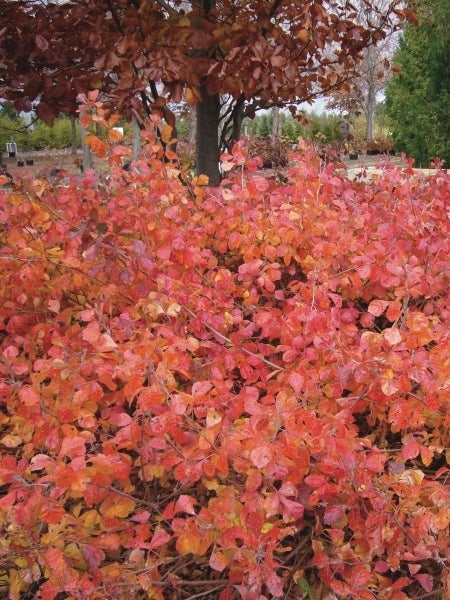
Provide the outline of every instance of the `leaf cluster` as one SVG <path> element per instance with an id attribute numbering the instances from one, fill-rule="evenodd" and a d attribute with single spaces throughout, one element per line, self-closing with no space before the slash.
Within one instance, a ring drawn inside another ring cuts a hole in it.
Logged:
<path id="1" fill-rule="evenodd" d="M 50 124 L 59 112 L 75 114 L 77 94 L 100 86 L 121 114 L 136 115 L 145 108 L 173 120 L 166 101 L 179 102 L 183 96 L 188 104 L 197 104 L 203 93 L 229 95 L 236 101 L 250 103 L 249 116 L 257 108 L 312 98 L 322 91 L 338 88 L 349 79 L 364 47 L 382 39 L 390 29 L 398 27 L 401 1 L 392 0 L 386 8 L 373 1 L 365 0 L 366 7 L 374 16 L 373 24 L 358 24 L 356 8 L 349 0 L 297 0 L 290 2 L 233 0 L 180 2 L 172 0 L 129 1 L 103 0 L 39 3 L 34 1 L 12 2 L 0 0 L 0 13 L 3 28 L 0 40 L 0 84 L 3 91 L 19 110 L 31 110 L 35 102 L 38 116 Z"/>
<path id="2" fill-rule="evenodd" d="M 288 181 L 280 185 L 257 172 L 242 143 L 224 158 L 228 176 L 220 188 L 208 188 L 200 177 L 189 188 L 180 182 L 173 158 L 156 140 L 170 134 L 155 121 L 146 129 L 147 157 L 125 172 L 120 165 L 127 152 L 113 132 L 106 142 L 92 136 L 90 146 L 110 157 L 110 180 L 97 180 L 92 172 L 54 184 L 43 178 L 24 179 L 0 191 L 0 428 L 0 583 L 12 598 L 149 598 L 215 597 L 221 600 L 316 597 L 329 592 L 338 598 L 405 600 L 421 593 L 444 594 L 449 584 L 445 560 L 448 541 L 448 454 L 449 288 L 448 175 L 440 171 L 426 179 L 392 166 L 370 183 L 351 182 L 305 147 L 294 158 Z M 102 107 L 91 95 L 86 113 L 111 126 L 97 111 Z"/>

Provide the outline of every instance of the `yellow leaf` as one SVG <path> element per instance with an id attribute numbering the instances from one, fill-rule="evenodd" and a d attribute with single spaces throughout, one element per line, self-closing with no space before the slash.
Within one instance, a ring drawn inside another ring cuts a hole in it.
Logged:
<path id="1" fill-rule="evenodd" d="M 80 517 L 80 519 L 83 523 L 83 534 L 91 533 L 101 521 L 101 517 L 97 510 L 89 510 Z"/>
<path id="2" fill-rule="evenodd" d="M 171 317 L 175 317 L 179 314 L 181 310 L 181 306 L 178 303 L 174 302 L 175 303 L 170 304 L 167 309 L 166 312 L 167 315 Z"/>
<path id="3" fill-rule="evenodd" d="M 115 517 L 124 518 L 128 516 L 135 508 L 136 504 L 134 500 L 130 498 L 122 497 L 118 498 L 118 497 L 111 498 L 113 497 L 108 496 L 103 502 L 100 508 L 100 513 L 107 517 Z"/>
<path id="4" fill-rule="evenodd" d="M 217 479 L 213 479 L 211 480 L 205 480 L 203 483 L 204 486 L 209 490 L 216 490 L 218 489 L 220 485 Z"/>
<path id="5" fill-rule="evenodd" d="M 76 543 L 70 542 L 64 549 L 64 555 L 70 560 L 70 564 L 78 569 L 82 571 L 87 571 L 87 566 L 86 562 L 83 557 L 83 556 L 79 547 Z"/>
<path id="6" fill-rule="evenodd" d="M 8 598 L 11 600 L 20 600 L 20 593 L 24 582 L 21 579 L 18 572 L 14 569 L 9 569 L 9 594 Z"/>
<path id="7" fill-rule="evenodd" d="M 409 485 L 420 485 L 424 477 L 424 473 L 420 470 L 416 469 L 405 470 L 399 477 L 398 480 L 402 483 Z"/>
<path id="8" fill-rule="evenodd" d="M 0 439 L 0 444 L 8 448 L 15 448 L 19 446 L 23 441 L 20 437 L 15 435 L 9 434 L 7 434 Z"/>

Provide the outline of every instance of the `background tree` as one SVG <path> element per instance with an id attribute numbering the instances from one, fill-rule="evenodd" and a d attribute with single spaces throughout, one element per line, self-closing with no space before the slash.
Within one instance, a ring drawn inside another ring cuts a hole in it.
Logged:
<path id="1" fill-rule="evenodd" d="M 332 94 L 328 103 L 328 107 L 353 116 L 364 115 L 365 121 L 365 140 L 372 140 L 374 136 L 374 125 L 376 108 L 380 93 L 384 91 L 391 73 L 390 61 L 392 57 L 394 41 L 391 30 L 384 39 L 373 45 L 366 47 L 362 53 L 362 58 L 348 84 L 341 89 Z M 366 3 L 360 0 L 358 6 L 357 22 L 366 27 L 375 25 L 380 16 L 373 11 L 367 8 Z M 389 5 L 389 0 L 380 0 L 378 7 L 386 10 Z"/>
<path id="2" fill-rule="evenodd" d="M 450 18 L 450 0 L 435 2 L 431 0 L 423 0 L 417 2 L 418 16 L 418 26 L 407 25 L 394 58 L 397 71 L 389 83 L 387 90 L 387 112 L 390 118 L 392 133 L 398 149 L 415 158 L 417 163 L 427 165 L 436 155 L 445 160 L 448 166 L 450 161 L 449 128 L 450 101 L 449 86 L 449 69 L 448 50 L 450 43 L 450 35 L 448 25 Z"/>
<path id="3" fill-rule="evenodd" d="M 168 101 L 178 102 L 184 97 L 187 103 L 197 106 L 197 170 L 208 174 L 213 185 L 219 182 L 219 130 L 222 143 L 229 144 L 239 138 L 243 116 L 254 116 L 256 110 L 308 100 L 342 85 L 352 73 L 363 49 L 381 40 L 393 26 L 400 13 L 401 0 L 391 0 L 386 7 L 380 8 L 375 0 L 366 0 L 365 5 L 378 19 L 365 25 L 357 23 L 357 14 L 351 0 L 252 0 L 193 0 L 189 2 L 174 0 L 89 0 L 73 0 L 63 3 L 11 2 L 0 0 L 0 13 L 2 25 L 0 41 L 0 86 L 8 98 L 14 100 L 19 110 L 30 110 L 34 105 L 38 116 L 50 123 L 60 112 L 76 114 L 76 94 L 95 88 L 101 89 L 104 99 L 109 98 L 116 111 L 138 118 L 143 110 L 160 113 L 170 125 L 175 126 L 175 117 L 168 107 Z"/>

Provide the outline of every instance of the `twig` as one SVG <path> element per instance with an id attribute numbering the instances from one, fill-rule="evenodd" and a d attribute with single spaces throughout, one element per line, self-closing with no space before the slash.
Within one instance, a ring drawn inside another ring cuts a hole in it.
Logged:
<path id="1" fill-rule="evenodd" d="M 414 600 L 420 600 L 431 597 L 435 595 L 437 596 L 435 597 L 441 597 L 437 595 L 444 590 L 441 587 L 440 589 L 429 592 L 416 596 L 415 596 Z"/>
<path id="2" fill-rule="evenodd" d="M 175 579 L 173 583 L 166 581 L 151 581 L 151 586 L 160 587 L 175 587 L 188 586 L 192 587 L 217 586 L 224 586 L 230 583 L 228 579 L 204 580 L 191 581 L 187 580 Z M 212 592 L 208 589 L 208 593 Z"/>
<path id="3" fill-rule="evenodd" d="M 278 371 L 285 371 L 284 367 L 276 364 L 266 359 L 262 356 L 255 353 L 243 347 L 239 347 L 243 352 L 263 362 Z M 203 325 L 213 333 L 223 340 L 225 342 L 229 343 L 231 346 L 236 347 L 232 341 L 227 337 L 222 334 L 213 327 L 206 322 L 202 321 Z M 192 316 L 192 317 L 197 318 L 198 316 L 185 305 L 181 304 L 182 308 Z"/>
<path id="4" fill-rule="evenodd" d="M 122 496 L 131 499 L 137 503 L 150 508 L 159 512 L 161 507 L 156 503 L 149 502 L 145 500 L 136 497 L 130 494 L 124 492 L 112 486 L 102 486 L 103 488 Z"/>
<path id="5" fill-rule="evenodd" d="M 189 596 L 189 600 L 193 600 L 193 599 L 202 597 L 203 596 L 208 595 L 215 591 L 217 591 L 223 588 L 225 584 L 223 584 L 214 588 L 192 595 Z"/>

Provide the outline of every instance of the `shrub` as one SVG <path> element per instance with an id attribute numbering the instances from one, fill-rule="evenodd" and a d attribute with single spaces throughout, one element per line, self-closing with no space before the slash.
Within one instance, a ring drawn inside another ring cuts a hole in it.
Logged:
<path id="1" fill-rule="evenodd" d="M 195 148 L 193 144 L 188 141 L 182 140 L 177 142 L 176 147 L 177 153 L 181 168 L 182 172 L 191 175 L 195 172 Z"/>
<path id="2" fill-rule="evenodd" d="M 72 142 L 72 128 L 70 118 L 66 117 L 59 117 L 51 127 L 40 121 L 37 122 L 29 137 L 29 144 L 34 149 L 53 148 L 61 149 L 70 147 Z M 77 145 L 81 146 L 81 135 L 78 123 L 76 127 L 77 135 Z"/>
<path id="3" fill-rule="evenodd" d="M 354 142 L 353 144 L 359 151 L 363 151 L 373 155 L 380 154 L 387 154 L 392 151 L 394 144 L 392 139 L 388 137 L 378 138 L 359 142 Z"/>
<path id="4" fill-rule="evenodd" d="M 283 168 L 287 166 L 289 161 L 288 156 L 292 147 L 290 140 L 285 140 L 277 136 L 271 136 L 269 137 L 256 137 L 248 139 L 248 148 L 250 156 L 256 156 L 260 157 L 265 168 Z"/>
<path id="5" fill-rule="evenodd" d="M 25 180 L 12 191 L 0 190 L 1 216 L 1 448 L 0 468 L 3 578 L 11 597 L 72 598 L 188 598 L 207 590 L 219 600 L 315 597 L 320 589 L 337 597 L 408 599 L 432 591 L 445 596 L 449 513 L 446 487 L 448 432 L 449 280 L 447 220 L 449 179 L 442 171 L 426 179 L 392 167 L 370 184 L 349 181 L 307 150 L 297 156 L 287 184 L 278 185 L 257 173 L 245 173 L 246 149 L 240 143 L 224 161 L 228 176 L 219 189 L 207 189 L 198 181 L 192 193 L 180 184 L 177 171 L 166 166 L 152 128 L 146 131 L 149 157 L 129 173 L 119 167 L 129 149 L 113 144 L 109 182 L 97 181 L 92 173 L 55 187 L 43 179 Z M 91 136 L 88 143 L 103 155 L 109 144 Z"/>
<path id="6" fill-rule="evenodd" d="M 12 141 L 16 143 L 19 151 L 28 145 L 28 130 L 24 121 L 20 118 L 15 118 L 13 119 L 7 116 L 0 116 L 0 152 L 6 153 L 6 143 Z"/>

